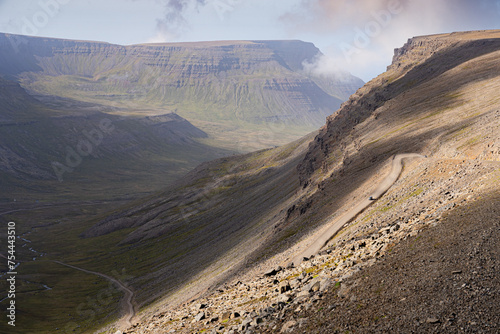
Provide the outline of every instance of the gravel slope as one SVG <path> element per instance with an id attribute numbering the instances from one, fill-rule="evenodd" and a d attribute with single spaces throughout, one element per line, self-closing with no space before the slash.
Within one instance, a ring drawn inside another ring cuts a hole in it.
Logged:
<path id="1" fill-rule="evenodd" d="M 299 314 L 290 315 L 282 320 L 283 324 L 291 319 L 308 318 L 307 327 L 297 328 L 293 333 L 498 333 L 500 329 L 500 281 L 498 275 L 500 268 L 499 262 L 500 256 L 500 193 L 497 189 L 489 198 L 455 209 L 443 219 L 442 223 L 424 230 L 418 236 L 407 239 L 396 246 L 382 261 L 354 275 L 343 283 L 340 288 L 329 292 L 314 308 Z"/>

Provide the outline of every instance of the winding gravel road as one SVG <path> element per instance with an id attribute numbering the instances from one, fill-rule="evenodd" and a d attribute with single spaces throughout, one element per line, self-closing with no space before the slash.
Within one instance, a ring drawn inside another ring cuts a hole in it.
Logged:
<path id="1" fill-rule="evenodd" d="M 125 314 L 121 321 L 126 328 L 131 327 L 132 325 L 132 320 L 135 315 L 134 307 L 132 302 L 134 297 L 134 292 L 127 287 L 120 281 L 110 276 L 97 272 L 91 271 L 74 266 L 58 261 L 52 261 L 55 263 L 77 270 L 90 274 L 96 275 L 106 279 L 117 285 L 119 289 L 124 292 L 124 312 Z"/>
<path id="2" fill-rule="evenodd" d="M 418 154 L 412 153 L 410 154 L 399 154 L 393 157 L 391 172 L 379 185 L 369 198 L 364 199 L 353 208 L 325 227 L 315 241 L 304 251 L 299 255 L 293 258 L 292 262 L 296 265 L 300 264 L 304 257 L 309 257 L 319 252 L 338 232 L 346 224 L 355 218 L 369 206 L 381 197 L 398 179 L 403 169 L 403 159 L 414 158 L 426 158 L 425 156 Z"/>

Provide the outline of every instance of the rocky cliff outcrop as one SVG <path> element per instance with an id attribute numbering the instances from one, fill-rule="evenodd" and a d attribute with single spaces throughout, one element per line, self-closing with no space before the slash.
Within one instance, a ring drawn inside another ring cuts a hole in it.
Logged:
<path id="1" fill-rule="evenodd" d="M 483 32 L 456 33 L 442 35 L 418 37 L 410 39 L 403 47 L 396 49 L 392 64 L 386 72 L 368 83 L 354 94 L 332 115 L 327 118 L 327 122 L 311 145 L 305 159 L 298 167 L 301 175 L 301 182 L 305 185 L 309 184 L 311 176 L 317 171 L 321 171 L 325 173 L 340 164 L 349 163 L 349 157 L 359 152 L 359 142 L 353 142 L 351 134 L 355 133 L 355 127 L 369 118 L 377 119 L 383 111 L 387 110 L 390 106 L 383 107 L 393 99 L 403 97 L 408 91 L 436 80 L 445 73 L 470 61 L 492 53 L 500 49 L 500 42 L 497 31 Z M 465 75 L 458 80 L 444 82 L 443 90 L 452 91 L 461 87 L 474 78 Z M 477 81 L 495 74 L 488 74 L 483 71 L 478 71 L 475 75 Z M 329 159 L 335 151 L 339 151 L 343 159 L 333 161 Z M 416 115 L 422 111 L 412 110 Z"/>

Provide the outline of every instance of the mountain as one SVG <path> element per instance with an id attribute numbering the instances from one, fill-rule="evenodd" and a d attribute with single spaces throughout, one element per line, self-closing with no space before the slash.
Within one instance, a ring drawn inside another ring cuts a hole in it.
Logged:
<path id="1" fill-rule="evenodd" d="M 243 151 L 286 143 L 282 135 L 286 135 L 285 140 L 296 139 L 322 125 L 326 117 L 335 111 L 345 99 L 364 83 L 360 80 L 348 74 L 341 77 L 327 76 L 315 77 L 303 71 L 303 62 L 311 62 L 322 53 L 312 44 L 299 41 L 232 41 L 121 46 L 98 42 L 89 42 L 39 38 L 2 34 L 0 38 L 0 73 L 9 78 L 16 78 L 31 94 L 50 95 L 119 108 L 115 113 L 122 114 L 155 114 L 174 111 L 226 145 L 232 145 Z M 272 138 L 264 141 L 258 132 L 264 129 Z"/>
<path id="2" fill-rule="evenodd" d="M 238 41 L 121 46 L 100 42 L 78 41 L 0 34 L 0 114 L 3 158 L 0 170 L 6 173 L 2 183 L 10 195 L 1 200 L 44 200 L 45 186 L 54 195 L 68 196 L 72 191 L 56 183 L 42 184 L 35 180 L 61 181 L 61 173 L 74 182 L 93 182 L 94 168 L 117 171 L 115 166 L 125 167 L 130 191 L 134 181 L 141 189 L 136 196 L 144 193 L 143 189 L 155 190 L 181 176 L 201 162 L 237 152 L 246 152 L 286 143 L 314 130 L 353 92 L 363 83 L 349 74 L 341 80 L 327 76 L 315 77 L 303 71 L 303 63 L 312 61 L 320 52 L 313 44 L 299 41 Z M 75 178 L 77 173 L 67 173 L 71 168 L 59 161 L 68 158 L 68 147 L 74 150 L 80 141 L 85 139 L 82 131 L 92 131 L 103 118 L 124 126 L 110 137 L 91 156 L 95 159 L 83 159 L 77 170 L 86 169 L 84 178 Z M 98 184 L 106 187 L 95 192 L 101 196 L 121 196 L 115 183 L 107 186 L 98 179 Z M 163 125 L 159 124 L 163 115 L 169 115 Z M 119 176 L 107 179 L 121 182 Z M 88 196 L 96 198 L 91 190 Z M 78 191 L 83 199 L 87 196 Z"/>
<path id="3" fill-rule="evenodd" d="M 2 183 L 11 195 L 1 200 L 9 201 L 20 198 L 46 200 L 40 193 L 44 187 L 50 188 L 52 194 L 67 197 L 70 192 L 54 183 L 44 185 L 35 180 L 62 180 L 61 173 L 74 182 L 92 182 L 93 168 L 123 173 L 131 186 L 133 181 L 142 189 L 154 190 L 151 185 L 166 184 L 195 167 L 198 163 L 238 151 L 245 152 L 286 143 L 318 128 L 348 95 L 363 84 L 358 78 L 348 76 L 341 81 L 334 78 L 315 78 L 303 72 L 303 62 L 311 60 L 320 53 L 314 45 L 298 41 L 249 41 L 161 44 L 122 46 L 99 42 L 78 41 L 0 34 L 0 114 L 3 158 L 0 170 L 6 173 Z M 76 169 L 85 168 L 86 178 L 73 178 L 76 174 L 66 172 L 74 169 L 60 162 L 86 137 L 81 133 L 96 128 L 102 119 L 108 119 L 114 124 L 124 125 L 99 147 L 99 153 L 95 152 Z M 105 186 L 99 179 L 98 183 L 106 188 L 96 192 L 101 195 L 121 196 L 114 183 Z M 327 94 L 314 80 L 338 86 Z M 29 188 L 38 190 L 26 198 Z M 115 166 L 125 167 L 125 171 L 117 171 Z M 119 182 L 121 177 L 107 178 Z"/>
<path id="4" fill-rule="evenodd" d="M 47 255 L 24 266 L 23 273 L 33 273 L 19 298 L 20 318 L 27 331 L 54 332 L 54 326 L 68 332 L 90 332 L 102 324 L 101 332 L 153 333 L 158 332 L 280 332 L 423 332 L 498 331 L 498 244 L 498 221 L 500 166 L 499 108 L 500 30 L 415 37 L 397 51 L 389 70 L 362 87 L 328 118 L 326 123 L 319 131 L 280 147 L 205 162 L 162 191 L 126 204 L 111 212 L 104 207 L 95 208 L 91 219 L 83 208 L 73 208 L 70 218 L 61 219 L 59 212 L 38 211 L 36 228 L 29 229 L 30 246 Z M 33 220 L 33 213 L 23 212 L 7 218 L 20 221 Z M 128 288 L 119 290 L 104 277 L 112 277 Z M 311 257 L 308 253 L 319 241 L 322 248 Z M 48 240 L 47 235 L 57 236 L 56 240 Z M 45 308 L 40 312 L 41 295 Z M 122 316 L 122 323 L 113 322 Z"/>
<path id="5" fill-rule="evenodd" d="M 485 31 L 416 37 L 397 50 L 393 63 L 386 72 L 364 86 L 333 114 L 315 137 L 305 137 L 294 144 L 245 156 L 215 161 L 199 167 L 175 189 L 100 221 L 81 235 L 89 239 L 117 234 L 117 244 L 129 247 L 144 267 L 156 269 L 129 281 L 136 290 L 136 302 L 146 305 L 167 292 L 144 310 L 131 333 L 175 330 L 180 332 L 245 330 L 251 328 L 259 332 L 319 330 L 326 332 L 355 329 L 361 332 L 405 330 L 456 332 L 459 327 L 495 332 L 498 328 L 494 296 L 498 295 L 499 283 L 493 272 L 498 263 L 498 214 L 500 151 L 498 96 L 500 67 L 500 31 Z M 286 266 L 339 220 L 367 199 L 368 204 L 350 219 L 341 231 L 337 230 L 321 253 L 294 266 Z M 396 154 L 417 153 L 404 161 L 403 171 L 384 195 L 368 199 L 389 172 Z M 473 280 L 461 294 L 454 293 L 462 277 Z M 382 305 L 373 305 L 358 296 L 377 299 Z M 392 306 L 400 300 L 406 301 L 407 308 Z M 380 291 L 390 293 L 392 297 L 380 298 Z M 356 313 L 356 309 L 370 310 L 366 315 Z M 480 299 L 474 292 L 488 294 Z M 147 258 L 140 249 L 149 249 Z"/>

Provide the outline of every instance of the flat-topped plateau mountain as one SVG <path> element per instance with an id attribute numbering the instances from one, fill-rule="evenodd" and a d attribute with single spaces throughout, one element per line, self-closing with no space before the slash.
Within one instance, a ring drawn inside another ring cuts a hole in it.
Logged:
<path id="1" fill-rule="evenodd" d="M 0 74 L 17 80 L 32 94 L 56 96 L 115 108 L 114 113 L 121 115 L 148 115 L 175 112 L 214 137 L 215 142 L 226 145 L 243 152 L 285 143 L 317 129 L 350 95 L 364 84 L 361 80 L 346 73 L 337 76 L 332 74 L 314 75 L 304 70 L 303 63 L 313 63 L 321 53 L 313 44 L 299 41 L 232 41 L 121 46 L 106 43 L 39 38 L 2 34 L 0 38 Z M 254 133 L 266 131 L 268 140 Z"/>
<path id="2" fill-rule="evenodd" d="M 200 163 L 236 152 L 246 152 L 287 143 L 317 129 L 332 112 L 364 82 L 345 73 L 339 78 L 329 74 L 315 76 L 305 71 L 303 64 L 312 62 L 322 53 L 312 44 L 299 41 L 234 41 L 121 46 L 100 42 L 78 41 L 0 34 L 0 99 L 1 149 L 4 153 L 0 168 L 7 192 L 11 195 L 1 200 L 45 200 L 44 196 L 27 190 L 31 185 L 36 189 L 47 188 L 44 192 L 71 197 L 75 191 L 50 182 L 39 184 L 39 180 L 54 181 L 97 182 L 96 192 L 109 198 L 129 193 L 133 197 L 162 188 Z M 104 173 L 109 171 L 107 189 L 97 189 L 104 184 L 94 178 L 96 169 Z M 104 119 L 112 125 L 113 131 L 106 134 L 99 130 L 99 123 Z M 80 199 L 95 198 L 94 194 L 85 193 Z M 128 190 L 118 188 L 116 182 L 122 183 Z M 96 136 L 93 144 L 90 133 Z M 109 192 L 113 187 L 118 193 Z"/>

